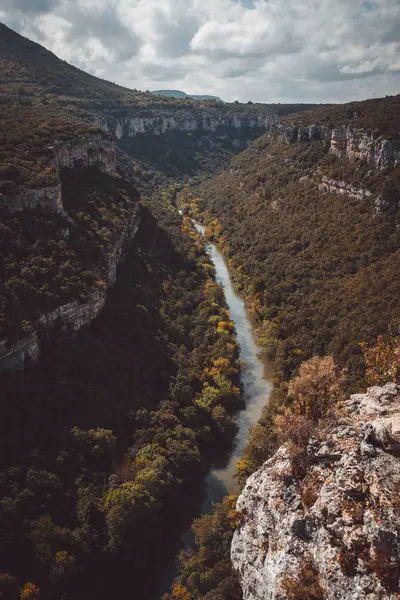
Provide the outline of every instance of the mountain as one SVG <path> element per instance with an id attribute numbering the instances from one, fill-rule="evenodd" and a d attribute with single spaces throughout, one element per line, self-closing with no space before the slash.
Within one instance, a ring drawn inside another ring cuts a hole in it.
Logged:
<path id="1" fill-rule="evenodd" d="M 110 132 L 117 138 L 119 147 L 136 161 L 141 161 L 157 172 L 169 177 L 179 177 L 217 171 L 227 164 L 232 155 L 248 146 L 250 142 L 263 133 L 282 115 L 309 108 L 313 105 L 278 105 L 202 102 L 189 98 L 179 99 L 125 88 L 92 76 L 66 63 L 44 48 L 19 35 L 0 23 L 0 57 L 3 66 L 0 76 L 2 95 L 0 109 L 6 110 L 16 105 L 30 106 L 34 109 L 45 106 L 47 110 L 62 111 L 74 117 L 97 124 Z"/>
<path id="2" fill-rule="evenodd" d="M 215 96 L 209 95 L 200 95 L 186 94 L 185 92 L 178 90 L 155 90 L 150 93 L 157 95 L 172 97 L 177 98 L 190 98 L 198 100 L 213 100 L 219 102 L 224 102 L 220 98 Z"/>

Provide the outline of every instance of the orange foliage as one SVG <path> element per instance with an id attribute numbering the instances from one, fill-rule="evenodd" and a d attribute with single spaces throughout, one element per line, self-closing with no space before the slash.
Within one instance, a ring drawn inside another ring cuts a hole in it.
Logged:
<path id="1" fill-rule="evenodd" d="M 299 374 L 291 380 L 288 389 L 288 394 L 293 400 L 293 412 L 298 415 L 302 415 L 315 421 L 317 421 L 324 416 L 335 402 L 339 399 L 343 377 L 337 370 L 333 357 L 331 356 L 320 357 L 316 356 L 300 365 Z"/>
<path id="2" fill-rule="evenodd" d="M 192 597 L 189 591 L 185 587 L 178 584 L 173 585 L 172 594 L 172 598 L 175 600 L 191 600 Z"/>
<path id="3" fill-rule="evenodd" d="M 40 590 L 35 584 L 27 582 L 21 589 L 20 592 L 20 599 L 23 600 L 39 600 L 40 598 Z"/>
<path id="4" fill-rule="evenodd" d="M 372 347 L 365 343 L 361 344 L 367 369 L 366 373 L 369 384 L 382 384 L 393 381 L 400 382 L 400 336 L 391 337 L 388 343 L 385 342 L 381 334 L 377 340 L 377 344 Z"/>

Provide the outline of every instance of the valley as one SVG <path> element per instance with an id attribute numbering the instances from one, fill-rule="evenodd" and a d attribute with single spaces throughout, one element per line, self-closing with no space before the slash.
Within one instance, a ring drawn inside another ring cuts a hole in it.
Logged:
<path id="1" fill-rule="evenodd" d="M 4 600 L 100 600 L 112 597 L 173 600 L 345 600 L 342 590 L 351 589 L 353 600 L 396 600 L 399 580 L 399 485 L 400 209 L 400 96 L 337 105 L 225 103 L 217 99 L 165 96 L 121 87 L 72 67 L 41 46 L 0 24 L 0 456 L 0 598 Z"/>

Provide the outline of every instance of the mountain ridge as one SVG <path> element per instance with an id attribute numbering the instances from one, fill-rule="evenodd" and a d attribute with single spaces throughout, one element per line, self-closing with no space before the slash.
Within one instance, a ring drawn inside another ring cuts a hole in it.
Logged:
<path id="1" fill-rule="evenodd" d="M 211 95 L 202 95 L 188 94 L 180 90 L 152 90 L 151 93 L 157 95 L 163 95 L 178 98 L 190 98 L 198 100 L 214 100 L 218 102 L 225 102 L 221 98 Z"/>

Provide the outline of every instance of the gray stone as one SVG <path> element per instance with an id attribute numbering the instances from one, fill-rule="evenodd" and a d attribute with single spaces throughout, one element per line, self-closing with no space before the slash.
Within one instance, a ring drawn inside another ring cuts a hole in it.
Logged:
<path id="1" fill-rule="evenodd" d="M 308 509 L 301 501 L 301 482 L 292 477 L 290 488 L 284 482 L 292 472 L 291 458 L 286 445 L 282 446 L 264 465 L 249 478 L 237 502 L 237 510 L 246 511 L 247 519 L 234 533 L 231 549 L 231 560 L 241 582 L 244 600 L 285 600 L 287 596 L 283 584 L 285 578 L 297 578 L 303 558 L 311 557 L 317 570 L 327 600 L 398 600 L 397 592 L 385 589 L 377 573 L 369 568 L 373 561 L 389 560 L 394 578 L 398 577 L 400 541 L 400 517 L 398 507 L 400 484 L 400 459 L 389 452 L 386 435 L 380 425 L 383 406 L 392 417 L 400 411 L 398 403 L 399 391 L 395 383 L 380 387 L 371 388 L 364 394 L 354 395 L 348 403 L 349 412 L 344 425 L 336 424 L 323 443 L 314 438 L 308 447 L 308 452 L 325 455 L 327 451 L 342 458 L 324 468 L 314 461 L 310 462 L 307 473 L 320 483 L 315 486 L 316 501 Z M 342 548 L 354 556 L 354 576 L 343 571 L 340 555 Z M 381 446 L 378 450 L 369 440 L 372 433 Z M 374 418 L 379 419 L 376 427 Z"/>

